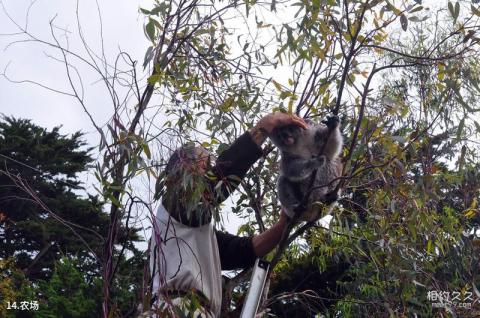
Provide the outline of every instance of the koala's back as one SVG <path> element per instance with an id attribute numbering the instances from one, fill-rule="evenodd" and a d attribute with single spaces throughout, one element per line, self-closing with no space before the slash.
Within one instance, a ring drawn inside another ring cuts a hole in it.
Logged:
<path id="1" fill-rule="evenodd" d="M 328 159 L 323 167 L 317 170 L 317 172 L 314 183 L 314 189 L 310 198 L 310 204 L 321 199 L 328 193 L 331 191 L 333 191 L 340 181 L 339 178 L 341 175 L 343 166 L 339 157 L 337 157 L 332 160 Z"/>
<path id="2" fill-rule="evenodd" d="M 312 192 L 309 198 L 308 204 L 310 204 L 323 199 L 327 193 L 334 190 L 340 181 L 339 177 L 341 177 L 343 165 L 340 158 L 338 157 L 333 160 L 327 160 L 324 166 L 318 169 L 317 170 L 312 186 Z M 299 187 L 299 189 L 302 194 L 306 194 L 310 188 L 311 178 L 307 178 L 302 181 L 295 184 Z"/>
<path id="3" fill-rule="evenodd" d="M 317 173 L 314 182 L 312 192 L 307 203 L 308 209 L 302 214 L 301 219 L 307 221 L 313 221 L 317 220 L 321 217 L 322 209 L 319 205 L 315 204 L 317 202 L 322 202 L 326 198 L 329 193 L 333 192 L 340 181 L 343 165 L 340 158 L 338 157 L 332 160 L 328 160 L 322 168 L 317 170 Z M 302 187 L 304 194 L 308 191 L 309 183 L 304 181 Z"/>

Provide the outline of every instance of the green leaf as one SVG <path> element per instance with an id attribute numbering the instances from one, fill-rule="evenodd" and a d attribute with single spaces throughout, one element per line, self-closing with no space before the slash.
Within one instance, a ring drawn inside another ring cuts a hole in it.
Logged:
<path id="1" fill-rule="evenodd" d="M 183 309 L 175 305 L 174 304 L 173 308 L 175 312 L 178 316 L 178 317 L 183 318 L 189 318 L 185 313 Z"/>
<path id="2" fill-rule="evenodd" d="M 458 141 L 461 137 L 465 126 L 465 118 L 463 118 L 460 122 L 457 130 L 457 134 L 456 137 Z"/>
<path id="3" fill-rule="evenodd" d="M 459 15 L 460 10 L 460 6 L 458 2 L 455 4 L 455 8 L 451 2 L 449 2 L 448 5 L 448 9 L 454 20 L 454 24 L 455 23 Z"/>
<path id="4" fill-rule="evenodd" d="M 145 30 L 148 38 L 153 42 L 154 42 L 155 38 L 155 25 L 153 19 L 149 19 L 149 21 L 145 27 Z"/>
<path id="5" fill-rule="evenodd" d="M 223 112 L 229 112 L 234 103 L 234 98 L 231 96 L 225 100 L 225 102 L 220 105 L 219 104 L 219 109 Z"/>
<path id="6" fill-rule="evenodd" d="M 109 198 L 112 203 L 113 204 L 118 207 L 121 207 L 121 204 L 117 198 L 116 198 L 112 195 L 108 195 L 107 197 Z"/>
<path id="7" fill-rule="evenodd" d="M 277 90 L 280 92 L 282 92 L 282 88 L 281 83 L 280 85 L 277 81 L 273 80 L 272 81 L 272 82 Z"/>
<path id="8" fill-rule="evenodd" d="M 158 82 L 161 78 L 161 76 L 159 75 L 154 75 L 150 76 L 147 80 L 147 82 L 151 85 L 153 85 Z"/>
<path id="9" fill-rule="evenodd" d="M 157 15 L 158 17 L 158 13 L 162 13 L 164 14 L 169 6 L 167 3 L 168 2 L 161 2 L 160 4 L 155 7 L 155 8 L 151 10 L 150 15 Z"/>
<path id="10" fill-rule="evenodd" d="M 411 13 L 417 12 L 423 10 L 423 6 L 416 6 L 411 10 L 408 12 Z"/>
<path id="11" fill-rule="evenodd" d="M 386 0 L 387 8 L 392 11 L 394 12 L 394 14 L 398 16 L 402 14 L 400 9 L 397 8 L 387 0 Z"/>
<path id="12" fill-rule="evenodd" d="M 311 44 L 311 49 L 315 54 L 318 57 L 322 60 L 324 60 L 326 56 L 326 54 L 325 50 L 322 49 L 316 41 L 312 41 Z"/>
<path id="13" fill-rule="evenodd" d="M 432 240 L 429 239 L 427 243 L 427 253 L 430 253 L 428 254 L 432 253 L 433 249 L 433 244 Z"/>
<path id="14" fill-rule="evenodd" d="M 472 3 L 471 7 L 472 13 L 478 16 L 480 16 L 480 10 L 474 7 Z"/>
<path id="15" fill-rule="evenodd" d="M 408 225 L 407 225 L 414 241 L 416 241 L 417 235 L 417 230 L 414 224 L 412 223 L 408 223 Z"/>
<path id="16" fill-rule="evenodd" d="M 480 133 L 480 124 L 476 121 L 474 121 L 475 126 L 478 133 Z"/>
<path id="17" fill-rule="evenodd" d="M 404 14 L 403 13 L 400 17 L 401 26 L 404 31 L 406 31 L 408 26 L 408 20 Z"/>
<path id="18" fill-rule="evenodd" d="M 153 46 L 150 46 L 147 50 L 145 54 L 143 66 L 145 69 L 146 67 L 151 60 L 153 58 L 154 54 Z"/>
<path id="19" fill-rule="evenodd" d="M 466 151 L 467 149 L 465 145 L 463 145 L 461 151 L 460 156 L 458 160 L 459 171 L 462 171 L 465 163 L 465 157 Z"/>
<path id="20" fill-rule="evenodd" d="M 143 143 L 142 146 L 144 152 L 148 159 L 151 159 L 151 153 L 149 147 L 147 143 Z"/>
<path id="21" fill-rule="evenodd" d="M 449 0 L 448 5 L 448 9 L 450 13 L 452 16 L 453 18 L 454 16 L 454 9 L 453 5 Z"/>

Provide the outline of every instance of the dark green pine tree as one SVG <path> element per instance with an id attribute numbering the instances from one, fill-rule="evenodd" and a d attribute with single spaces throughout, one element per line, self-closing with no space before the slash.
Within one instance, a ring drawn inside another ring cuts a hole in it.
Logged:
<path id="1" fill-rule="evenodd" d="M 103 203 L 95 196 L 82 197 L 74 191 L 83 189 L 77 175 L 86 171 L 93 160 L 80 132 L 67 136 L 59 133 L 60 126 L 49 131 L 34 124 L 29 120 L 4 117 L 0 122 L 0 259 L 14 259 L 16 268 L 22 271 L 30 282 L 35 282 L 33 287 L 43 306 L 54 316 L 71 317 L 70 312 L 77 312 L 76 317 L 92 317 L 100 315 L 102 298 L 101 290 L 102 268 L 101 260 L 109 224 L 109 216 L 103 212 Z M 120 315 L 131 316 L 139 301 L 145 253 L 138 250 L 133 243 L 139 242 L 138 229 L 129 226 L 128 230 L 122 222 L 117 238 L 117 246 L 124 246 L 132 257 L 127 258 L 122 248 L 115 250 L 116 267 L 116 273 L 112 293 L 112 299 Z M 61 300 L 65 293 L 72 293 L 61 286 L 60 281 L 75 284 L 80 281 L 82 289 L 75 294 L 76 301 L 65 303 Z M 43 207 L 33 200 L 31 196 L 12 179 L 20 178 L 43 203 Z M 84 306 L 85 310 L 80 313 L 74 305 L 81 297 L 86 303 L 90 296 L 94 302 Z M 72 269 L 59 271 L 59 267 L 64 268 L 60 260 L 67 261 Z"/>
<path id="2" fill-rule="evenodd" d="M 14 257 L 18 268 L 22 269 L 30 280 L 49 278 L 53 272 L 55 261 L 65 256 L 73 256 L 79 259 L 84 272 L 96 277 L 100 270 L 100 263 L 91 251 L 101 258 L 103 241 L 108 228 L 108 217 L 102 210 L 102 204 L 95 196 L 81 197 L 74 190 L 83 189 L 77 175 L 86 170 L 92 159 L 80 132 L 67 136 L 59 134 L 59 126 L 49 131 L 34 124 L 28 120 L 5 117 L 0 123 L 0 172 L 0 211 L 0 258 Z M 49 210 L 69 223 L 62 223 L 49 212 L 33 201 L 31 196 L 15 184 L 5 172 L 19 177 L 30 187 Z"/>

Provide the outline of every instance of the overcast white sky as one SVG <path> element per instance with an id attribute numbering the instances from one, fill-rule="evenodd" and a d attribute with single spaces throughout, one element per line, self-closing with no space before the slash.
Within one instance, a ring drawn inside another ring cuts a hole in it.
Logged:
<path id="1" fill-rule="evenodd" d="M 17 84 L 8 82 L 5 78 L 0 78 L 0 113 L 20 117 L 33 119 L 36 124 L 50 128 L 61 124 L 65 133 L 80 130 L 92 133 L 92 127 L 86 115 L 73 98 L 46 91 L 45 89 L 29 84 Z M 138 13 L 140 5 L 148 6 L 152 1 L 128 0 L 101 0 L 99 3 L 102 15 L 104 36 L 107 59 L 112 60 L 121 49 L 131 54 L 133 58 L 142 61 L 148 43 L 143 34 L 143 16 Z M 59 63 L 47 58 L 45 54 L 52 54 L 52 50 L 34 43 L 18 43 L 5 49 L 14 38 L 10 36 L 0 36 L 0 66 L 2 71 L 8 63 L 7 75 L 14 80 L 33 80 L 60 90 L 68 91 L 67 79 L 64 67 Z M 39 38 L 51 41 L 49 20 L 55 17 L 55 25 L 70 31 L 70 44 L 73 49 L 85 54 L 79 46 L 75 14 L 76 0 L 40 0 L 35 2 L 30 11 L 28 29 Z M 87 101 L 96 120 L 105 121 L 112 110 L 103 85 L 94 81 L 99 78 L 88 72 L 87 68 L 79 70 L 88 77 L 84 82 L 88 91 Z M 81 0 L 79 9 L 82 26 L 90 45 L 96 50 L 100 47 L 99 19 L 95 0 Z M 27 9 L 31 2 L 30 0 L 1 0 L 0 2 L 14 19 L 21 25 L 25 25 Z M 0 11 L 0 34 L 19 32 L 17 27 Z M 86 137 L 92 142 L 96 141 L 96 133 Z M 57 30 L 59 36 L 61 31 Z"/>

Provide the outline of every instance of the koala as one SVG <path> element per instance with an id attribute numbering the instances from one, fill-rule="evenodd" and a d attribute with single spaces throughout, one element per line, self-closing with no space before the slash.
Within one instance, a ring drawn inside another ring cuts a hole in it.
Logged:
<path id="1" fill-rule="evenodd" d="M 340 130 L 340 121 L 338 117 L 333 116 L 319 124 L 309 121 L 307 129 L 292 125 L 276 128 L 269 137 L 281 152 L 280 169 L 280 175 L 277 182 L 277 189 L 280 201 L 289 217 L 294 217 L 296 208 L 301 205 L 303 199 L 310 189 L 313 189 L 307 201 L 307 210 L 302 213 L 299 219 L 307 221 L 314 221 L 320 217 L 320 209 L 313 203 L 318 202 L 329 204 L 337 200 L 338 193 L 333 191 L 340 180 L 332 181 L 341 177 L 342 167 L 340 156 L 343 145 L 343 140 Z M 311 179 L 312 173 L 317 170 L 313 183 Z"/>

